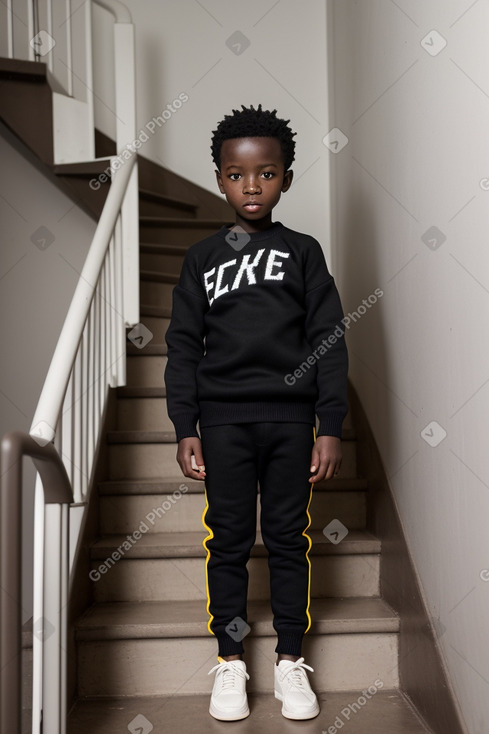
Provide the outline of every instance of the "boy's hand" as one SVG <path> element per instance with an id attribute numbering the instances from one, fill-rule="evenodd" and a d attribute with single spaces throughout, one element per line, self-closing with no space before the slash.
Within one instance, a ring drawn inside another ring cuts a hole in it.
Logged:
<path id="1" fill-rule="evenodd" d="M 329 480 L 339 472 L 341 465 L 342 458 L 341 439 L 334 436 L 318 436 L 313 447 L 310 471 L 314 474 L 309 479 L 309 483 L 315 483 L 324 479 Z"/>
<path id="2" fill-rule="evenodd" d="M 193 479 L 202 480 L 205 478 L 205 469 L 202 452 L 201 440 L 196 437 L 189 437 L 180 440 L 178 444 L 177 457 L 177 461 L 185 477 Z M 195 462 L 199 470 L 194 469 L 192 465 L 192 457 L 195 457 Z"/>

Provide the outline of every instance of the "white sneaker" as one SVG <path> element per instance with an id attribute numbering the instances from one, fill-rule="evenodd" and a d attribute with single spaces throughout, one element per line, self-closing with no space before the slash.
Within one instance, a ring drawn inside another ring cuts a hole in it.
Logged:
<path id="1" fill-rule="evenodd" d="M 275 697 L 282 702 L 282 716 L 291 719 L 300 720 L 313 718 L 318 715 L 320 710 L 316 695 L 311 689 L 305 668 L 312 672 L 312 668 L 304 663 L 304 658 L 302 657 L 295 662 L 287 660 L 281 660 L 278 665 L 274 664 Z"/>
<path id="2" fill-rule="evenodd" d="M 215 679 L 210 702 L 209 713 L 216 719 L 227 721 L 239 720 L 247 717 L 250 713 L 248 705 L 246 690 L 246 682 L 249 678 L 244 661 L 240 660 L 225 661 L 218 656 L 219 663 L 210 670 L 209 674 L 216 672 Z"/>

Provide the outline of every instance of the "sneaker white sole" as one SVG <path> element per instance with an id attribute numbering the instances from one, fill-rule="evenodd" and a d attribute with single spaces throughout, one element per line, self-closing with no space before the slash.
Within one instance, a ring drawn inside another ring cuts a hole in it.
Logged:
<path id="1" fill-rule="evenodd" d="M 221 711 L 217 708 L 211 703 L 209 709 L 210 715 L 219 720 L 227 721 L 231 721 L 240 720 L 245 718 L 249 716 L 250 712 L 249 708 L 247 704 L 240 710 L 233 713 Z"/>
<path id="2" fill-rule="evenodd" d="M 281 712 L 284 717 L 289 719 L 298 720 L 305 720 L 309 719 L 314 718 L 320 713 L 320 708 L 318 704 L 312 709 L 308 712 L 298 713 L 299 712 L 288 711 L 284 706 L 283 702 L 283 698 L 281 694 L 275 690 L 274 694 L 276 699 L 280 700 L 282 703 L 282 708 Z"/>

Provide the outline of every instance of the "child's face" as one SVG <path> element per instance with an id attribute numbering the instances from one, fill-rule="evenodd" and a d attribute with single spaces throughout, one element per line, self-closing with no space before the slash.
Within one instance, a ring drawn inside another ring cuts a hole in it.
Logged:
<path id="1" fill-rule="evenodd" d="M 241 226 L 246 232 L 260 231 L 270 226 L 272 211 L 280 199 L 281 193 L 287 191 L 292 183 L 293 171 L 284 171 L 283 155 L 278 139 L 271 137 L 249 137 L 224 140 L 221 149 L 221 171 L 216 171 L 217 182 L 220 190 L 236 213 L 236 224 Z"/>

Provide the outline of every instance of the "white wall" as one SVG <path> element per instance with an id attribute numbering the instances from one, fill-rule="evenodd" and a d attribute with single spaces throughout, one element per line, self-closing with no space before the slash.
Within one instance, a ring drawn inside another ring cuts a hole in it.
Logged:
<path id="1" fill-rule="evenodd" d="M 37 403 L 57 340 L 95 229 L 95 222 L 84 213 L 19 152 L 9 131 L 2 125 L 0 129 L 0 158 L 2 162 L 2 174 L 0 181 L 0 310 L 2 316 L 2 345 L 0 349 L 0 436 L 11 430 L 29 431 Z M 32 546 L 34 471 L 31 460 L 24 459 L 24 510 L 23 558 L 24 576 L 22 617 L 25 622 L 32 614 Z"/>
<path id="2" fill-rule="evenodd" d="M 365 407 L 381 453 L 449 671 L 471 734 L 489 732 L 489 632 L 488 627 L 489 577 L 489 465 L 487 459 L 487 416 L 489 412 L 489 250 L 488 246 L 489 160 L 489 47 L 487 43 L 489 3 L 466 0 L 397 1 L 379 0 L 328 0 L 334 47 L 334 123 L 350 140 L 334 158 L 334 253 L 339 286 L 346 312 L 352 311 L 379 286 L 385 294 L 350 326 L 348 333 L 352 380 Z M 433 250 L 423 242 L 423 234 L 437 226 L 446 239 Z M 428 33 L 428 48 L 437 50 L 433 29 L 447 40 L 446 47 L 432 57 L 420 43 Z M 447 436 L 433 447 L 422 436 L 430 422 L 437 421 L 431 441 Z"/>
<path id="3" fill-rule="evenodd" d="M 250 0 L 244 3 L 225 0 L 207 0 L 201 3 L 178 0 L 124 0 L 132 14 L 136 32 L 138 129 L 142 128 L 184 92 L 190 99 L 151 136 L 141 150 L 142 154 L 219 195 L 210 153 L 211 134 L 220 120 L 234 108 L 262 103 L 265 108 L 277 108 L 279 116 L 291 120 L 291 128 L 297 132 L 296 141 L 295 182 L 276 209 L 275 218 L 290 227 L 308 232 L 319 239 L 328 253 L 330 244 L 329 223 L 328 150 L 322 142 L 328 128 L 325 3 L 321 0 L 311 0 L 300 4 L 293 0 L 282 0 L 278 3 Z M 95 94 L 105 102 L 96 106 L 96 126 L 114 139 L 115 131 L 113 94 L 109 58 L 101 72 L 95 71 Z M 94 6 L 95 48 L 108 48 L 101 41 L 107 26 L 106 12 Z M 248 39 L 250 45 L 238 56 L 225 43 L 237 30 Z"/>

